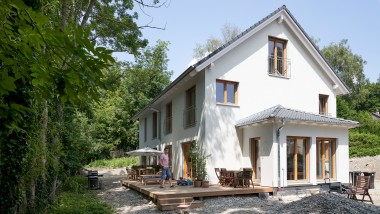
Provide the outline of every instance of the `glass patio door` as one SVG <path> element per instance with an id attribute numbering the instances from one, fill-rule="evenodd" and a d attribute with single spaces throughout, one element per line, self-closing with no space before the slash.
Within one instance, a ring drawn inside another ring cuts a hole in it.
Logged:
<path id="1" fill-rule="evenodd" d="M 192 162 L 190 154 L 193 143 L 194 142 L 190 142 L 182 144 L 183 158 L 183 177 L 186 178 L 195 178 L 195 172 L 192 168 Z"/>
<path id="2" fill-rule="evenodd" d="M 258 180 L 261 178 L 261 174 L 260 169 L 261 171 L 261 165 L 259 155 L 259 138 L 252 138 L 250 141 L 250 147 L 251 153 L 250 151 L 251 165 L 253 170 L 252 179 L 254 180 Z"/>
<path id="3" fill-rule="evenodd" d="M 335 177 L 335 139 L 327 139 L 317 138 L 317 179 L 323 179 L 330 178 L 334 179 Z"/>
<path id="4" fill-rule="evenodd" d="M 308 142 L 308 138 L 302 137 L 288 137 L 287 140 L 287 180 L 295 180 L 293 181 L 302 180 L 308 180 L 308 173 L 309 169 L 308 162 L 309 164 Z"/>

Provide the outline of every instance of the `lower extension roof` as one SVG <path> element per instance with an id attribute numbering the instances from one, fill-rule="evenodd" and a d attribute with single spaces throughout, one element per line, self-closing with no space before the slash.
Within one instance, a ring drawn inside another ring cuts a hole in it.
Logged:
<path id="1" fill-rule="evenodd" d="M 317 114 L 309 113 L 284 107 L 280 105 L 275 105 L 277 106 L 272 107 L 239 120 L 237 122 L 235 126 L 238 127 L 244 127 L 253 125 L 276 119 L 292 121 L 296 121 L 314 123 L 320 124 L 344 126 L 345 127 L 354 128 L 360 126 L 359 122 L 332 117 Z"/>

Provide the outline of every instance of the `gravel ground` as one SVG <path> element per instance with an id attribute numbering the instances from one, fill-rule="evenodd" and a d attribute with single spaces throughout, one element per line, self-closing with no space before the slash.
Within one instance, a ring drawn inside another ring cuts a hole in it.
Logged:
<path id="1" fill-rule="evenodd" d="M 371 190 L 371 195 L 374 200 L 376 205 L 372 205 L 368 203 L 358 202 L 345 198 L 345 195 L 340 195 L 323 193 L 312 196 L 300 198 L 296 196 L 285 196 L 280 199 L 277 197 L 270 197 L 264 201 L 256 196 L 242 196 L 214 197 L 204 198 L 205 205 L 203 208 L 191 209 L 190 213 L 221 213 L 225 214 L 230 213 L 295 213 L 321 213 L 325 214 L 334 213 L 380 213 L 380 189 Z M 116 212 L 114 212 L 120 214 L 133 213 L 131 214 L 159 213 L 163 214 L 168 213 L 179 213 L 179 211 L 172 211 L 162 212 L 157 209 L 155 204 L 151 202 L 149 198 L 144 195 L 137 192 L 121 186 L 120 182 L 125 176 L 125 171 L 121 169 L 116 169 L 112 170 L 100 170 L 99 173 L 104 175 L 102 182 L 102 190 L 97 190 L 100 199 L 114 207 Z M 377 188 L 379 187 L 380 181 L 377 181 Z"/>

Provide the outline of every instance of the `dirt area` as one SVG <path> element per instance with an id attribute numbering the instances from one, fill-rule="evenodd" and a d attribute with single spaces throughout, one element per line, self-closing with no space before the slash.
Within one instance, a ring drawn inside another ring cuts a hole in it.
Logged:
<path id="1" fill-rule="evenodd" d="M 380 155 L 372 157 L 353 158 L 351 159 L 349 164 L 350 168 L 350 171 L 354 171 L 371 172 L 375 172 L 375 180 L 380 180 Z"/>

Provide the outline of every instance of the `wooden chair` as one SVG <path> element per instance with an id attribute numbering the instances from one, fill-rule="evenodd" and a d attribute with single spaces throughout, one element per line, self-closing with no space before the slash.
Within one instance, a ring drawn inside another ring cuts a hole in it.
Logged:
<path id="1" fill-rule="evenodd" d="M 136 171 L 131 168 L 127 167 L 126 169 L 127 173 L 127 179 L 132 180 L 136 180 L 137 178 L 137 176 Z"/>
<path id="2" fill-rule="evenodd" d="M 355 200 L 361 200 L 357 198 L 356 195 L 362 195 L 362 197 L 361 201 L 363 202 L 365 201 L 370 202 L 373 204 L 374 204 L 372 199 L 368 191 L 370 183 L 370 176 L 357 176 L 356 179 L 356 185 L 347 190 L 348 198 Z M 364 200 L 365 195 L 366 196 L 368 196 L 370 200 Z"/>
<path id="3" fill-rule="evenodd" d="M 231 177 L 231 175 L 227 170 L 226 168 L 221 168 L 220 171 L 221 171 L 220 180 L 220 184 L 223 186 L 231 186 L 233 182 L 233 177 Z"/>
<path id="4" fill-rule="evenodd" d="M 243 168 L 243 171 L 237 173 L 237 177 L 234 179 L 236 179 L 234 183 L 235 183 L 235 187 L 241 185 L 243 189 L 245 187 L 243 186 L 249 187 L 251 183 L 253 188 L 254 187 L 252 179 L 253 170 L 250 168 Z"/>
<path id="5" fill-rule="evenodd" d="M 218 179 L 218 184 L 221 184 L 221 173 L 220 168 L 214 168 L 216 175 Z"/>

